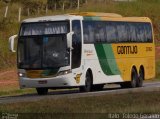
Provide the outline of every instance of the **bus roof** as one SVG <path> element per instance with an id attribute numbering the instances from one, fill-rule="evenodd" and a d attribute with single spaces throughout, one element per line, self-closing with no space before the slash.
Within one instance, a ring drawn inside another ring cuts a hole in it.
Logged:
<path id="1" fill-rule="evenodd" d="M 90 16 L 103 17 L 122 17 L 122 15 L 114 13 L 107 13 L 93 12 L 82 12 L 78 13 L 70 13 L 70 15 L 75 15 L 86 16 Z"/>
<path id="2" fill-rule="evenodd" d="M 147 17 L 121 17 L 123 16 L 115 13 L 107 13 L 91 12 L 80 12 L 78 13 L 72 13 L 60 15 L 48 16 L 34 18 L 30 18 L 23 21 L 24 22 L 38 22 L 53 21 L 57 21 L 70 20 L 76 18 L 80 18 L 84 17 L 85 18 L 89 18 L 91 20 L 97 20 L 93 18 L 98 18 L 99 20 L 110 21 L 120 21 L 135 22 L 151 22 L 151 20 Z"/>
<path id="3" fill-rule="evenodd" d="M 133 22 L 151 22 L 151 20 L 147 17 L 125 17 L 117 18 L 105 17 L 101 17 L 102 20 L 111 21 L 120 21 Z"/>
<path id="4" fill-rule="evenodd" d="M 49 16 L 39 17 L 26 19 L 22 21 L 23 23 L 28 22 L 39 22 L 52 21 L 58 21 L 69 20 L 73 18 L 73 17 L 77 17 L 69 14 L 62 14 L 64 15 L 59 15 Z"/>

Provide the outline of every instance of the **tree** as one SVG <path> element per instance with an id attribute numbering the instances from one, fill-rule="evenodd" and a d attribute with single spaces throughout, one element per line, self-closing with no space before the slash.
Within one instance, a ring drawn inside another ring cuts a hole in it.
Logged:
<path id="1" fill-rule="evenodd" d="M 11 0 L 3 0 L 3 2 L 7 3 L 11 2 Z"/>
<path id="2" fill-rule="evenodd" d="M 29 9 L 30 13 L 31 14 L 35 14 L 39 12 L 39 9 L 41 9 L 45 10 L 47 4 L 47 0 L 26 0 L 21 2 L 24 8 L 25 9 Z M 27 13 L 27 10 L 26 11 Z"/>
<path id="3" fill-rule="evenodd" d="M 57 7 L 58 8 L 60 9 L 64 7 L 67 8 L 77 8 L 78 2 L 77 0 L 48 0 L 48 3 L 47 1 L 49 8 L 49 9 L 53 9 L 56 3 Z M 85 0 L 79 0 L 80 6 L 87 1 Z"/>

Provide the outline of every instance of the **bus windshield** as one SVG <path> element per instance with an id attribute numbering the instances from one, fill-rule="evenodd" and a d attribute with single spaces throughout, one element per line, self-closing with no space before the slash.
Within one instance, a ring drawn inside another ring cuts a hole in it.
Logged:
<path id="1" fill-rule="evenodd" d="M 58 68 L 70 65 L 69 64 L 70 59 L 69 61 L 70 54 L 67 49 L 67 44 L 66 33 L 68 32 L 67 30 L 69 25 L 67 25 L 67 24 L 62 26 L 62 23 L 58 24 L 57 24 L 53 22 L 51 26 L 52 27 L 49 31 L 49 25 L 47 29 L 47 27 L 42 27 L 46 25 L 43 24 L 49 24 L 47 23 L 40 23 L 40 27 L 39 25 L 38 27 L 39 23 L 32 24 L 32 28 L 29 23 L 27 27 L 27 24 L 26 24 L 22 25 L 20 35 L 18 41 L 18 67 L 21 69 L 39 69 Z M 59 29 L 59 31 L 54 31 L 55 29 Z"/>
<path id="2" fill-rule="evenodd" d="M 65 34 L 69 32 L 69 21 L 62 21 L 56 22 L 57 21 L 53 22 L 45 22 L 29 23 L 23 23 L 21 27 L 20 34 L 20 36 L 24 36 L 37 35 L 41 35 L 56 34 Z"/>

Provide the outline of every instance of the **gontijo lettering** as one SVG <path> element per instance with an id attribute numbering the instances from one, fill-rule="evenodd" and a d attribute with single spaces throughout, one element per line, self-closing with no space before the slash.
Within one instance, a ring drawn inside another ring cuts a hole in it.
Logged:
<path id="1" fill-rule="evenodd" d="M 117 53 L 120 54 L 137 54 L 138 52 L 138 47 L 136 46 L 117 46 Z"/>

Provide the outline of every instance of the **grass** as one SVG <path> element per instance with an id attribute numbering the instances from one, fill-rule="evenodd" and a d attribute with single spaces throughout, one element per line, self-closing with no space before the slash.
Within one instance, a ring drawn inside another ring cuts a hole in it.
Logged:
<path id="1" fill-rule="evenodd" d="M 36 90 L 34 89 L 20 89 L 18 84 L 14 85 L 15 84 L 11 84 L 9 85 L 5 86 L 7 85 L 1 86 L 0 91 L 0 97 L 9 96 L 22 95 L 27 94 L 36 93 Z"/>
<path id="2" fill-rule="evenodd" d="M 97 96 L 78 98 L 73 98 L 53 99 L 49 99 L 32 102 L 19 103 L 7 104 L 0 105 L 0 112 L 17 113 L 30 113 L 26 116 L 31 119 L 32 115 L 32 114 L 36 113 L 35 116 L 42 113 L 47 115 L 47 114 L 54 117 L 54 114 L 61 115 L 73 114 L 77 115 L 90 114 L 87 116 L 92 116 L 96 113 L 98 117 L 102 118 L 106 116 L 105 114 L 114 113 L 121 113 L 119 114 L 126 113 L 135 113 L 156 114 L 160 114 L 160 92 L 150 92 L 148 93 L 140 93 L 126 94 L 116 95 L 110 94 L 102 96 L 96 97 Z"/>
<path id="3" fill-rule="evenodd" d="M 19 84 L 17 83 L 15 84 L 11 84 L 5 85 L 5 84 L 0 87 L 0 97 L 9 96 L 22 95 L 27 94 L 36 93 L 36 90 L 34 89 L 21 89 L 19 88 Z"/>

